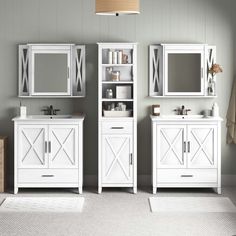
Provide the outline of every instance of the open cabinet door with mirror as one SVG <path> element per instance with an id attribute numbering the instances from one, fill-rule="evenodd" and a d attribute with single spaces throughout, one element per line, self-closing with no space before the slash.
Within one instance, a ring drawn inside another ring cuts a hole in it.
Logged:
<path id="1" fill-rule="evenodd" d="M 19 45 L 19 96 L 22 97 L 85 97 L 85 45 L 63 44 L 28 44 L 26 45 Z"/>
<path id="2" fill-rule="evenodd" d="M 149 49 L 149 95 L 153 97 L 210 97 L 207 91 L 209 85 L 209 81 L 208 71 L 215 61 L 215 47 L 202 44 L 161 44 L 159 45 L 151 45 Z"/>

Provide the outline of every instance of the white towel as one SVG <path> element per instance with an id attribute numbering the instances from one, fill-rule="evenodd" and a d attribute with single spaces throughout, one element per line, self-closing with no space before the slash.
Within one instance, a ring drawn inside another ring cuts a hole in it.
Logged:
<path id="1" fill-rule="evenodd" d="M 228 144 L 232 143 L 236 144 L 236 78 L 233 83 L 233 86 L 230 99 L 229 105 L 226 117 L 227 119 L 227 124 L 226 122 L 227 130 L 227 142 Z"/>

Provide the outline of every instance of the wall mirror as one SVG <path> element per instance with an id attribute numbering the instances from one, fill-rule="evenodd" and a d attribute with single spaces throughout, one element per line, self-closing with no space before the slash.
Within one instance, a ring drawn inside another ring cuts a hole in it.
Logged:
<path id="1" fill-rule="evenodd" d="M 166 94 L 169 95 L 178 95 L 179 93 L 184 94 L 193 95 L 199 95 L 199 94 L 203 95 L 203 79 L 202 75 L 203 67 L 202 63 L 203 61 L 201 53 L 167 53 L 167 65 L 168 67 L 166 71 Z"/>
<path id="2" fill-rule="evenodd" d="M 186 96 L 193 97 L 209 97 L 207 93 L 207 89 L 209 81 L 209 76 L 207 72 L 208 70 L 215 61 L 215 47 L 202 44 L 162 44 L 158 45 L 151 45 L 149 49 L 149 95 L 155 97 L 176 97 L 180 96 L 182 97 Z"/>
<path id="3" fill-rule="evenodd" d="M 22 97 L 81 97 L 85 96 L 85 48 L 83 45 L 65 44 L 28 44 L 19 46 L 19 96 Z"/>

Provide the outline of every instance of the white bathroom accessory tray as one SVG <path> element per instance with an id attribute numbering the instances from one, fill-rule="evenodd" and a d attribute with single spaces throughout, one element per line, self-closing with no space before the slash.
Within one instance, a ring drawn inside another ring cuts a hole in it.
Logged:
<path id="1" fill-rule="evenodd" d="M 120 111 L 119 111 L 103 110 L 104 116 L 105 117 L 130 117 L 132 114 L 132 110 Z"/>

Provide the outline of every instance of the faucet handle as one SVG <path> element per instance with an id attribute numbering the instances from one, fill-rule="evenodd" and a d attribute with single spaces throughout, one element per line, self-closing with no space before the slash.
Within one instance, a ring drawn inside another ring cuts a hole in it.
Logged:
<path id="1" fill-rule="evenodd" d="M 49 113 L 49 106 L 45 106 L 40 110 L 45 113 L 44 114 L 44 115 L 48 115 Z"/>
<path id="2" fill-rule="evenodd" d="M 180 115 L 180 110 L 181 109 L 177 108 L 172 111 L 177 112 L 177 115 Z"/>
<path id="3" fill-rule="evenodd" d="M 192 110 L 190 109 L 186 109 L 185 112 L 186 115 L 188 115 L 188 112 Z"/>
<path id="4" fill-rule="evenodd" d="M 59 109 L 53 109 L 53 115 L 57 115 L 57 112 L 61 110 Z"/>

